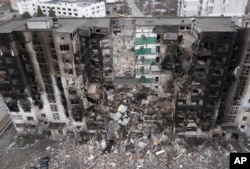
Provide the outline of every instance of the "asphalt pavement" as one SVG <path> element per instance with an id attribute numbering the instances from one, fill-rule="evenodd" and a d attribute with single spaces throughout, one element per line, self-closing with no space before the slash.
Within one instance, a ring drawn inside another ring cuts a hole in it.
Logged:
<path id="1" fill-rule="evenodd" d="M 135 3 L 135 0 L 127 0 L 129 7 L 131 7 L 131 16 L 136 17 L 143 17 L 144 16 L 142 12 L 140 10 Z"/>

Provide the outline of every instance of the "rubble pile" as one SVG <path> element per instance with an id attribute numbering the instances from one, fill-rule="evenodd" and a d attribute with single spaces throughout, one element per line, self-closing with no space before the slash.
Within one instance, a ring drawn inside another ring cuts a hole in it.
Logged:
<path id="1" fill-rule="evenodd" d="M 120 37 L 115 37 L 117 38 L 113 38 L 113 47 L 114 71 L 115 76 L 134 76 L 134 72 L 135 62 L 134 52 L 131 50 L 134 44 L 133 45 L 133 40 L 132 38 Z"/>
<path id="2" fill-rule="evenodd" d="M 126 88 L 120 89 L 119 88 L 108 91 L 107 101 L 102 102 L 101 107 L 95 109 L 103 113 L 107 122 L 104 130 L 100 129 L 91 137 L 81 144 L 79 144 L 79 139 L 73 135 L 65 138 L 60 141 L 57 146 L 46 147 L 51 159 L 50 164 L 50 168 L 80 169 L 85 168 L 124 169 L 133 168 L 137 169 L 141 168 L 150 169 L 175 169 L 179 168 L 192 169 L 204 169 L 227 168 L 230 148 L 227 143 L 220 138 L 216 139 L 188 139 L 172 135 L 172 125 L 168 125 L 171 121 L 171 114 L 170 103 L 165 99 L 153 99 L 157 96 L 140 93 L 136 93 L 135 89 Z M 37 158 L 29 164 L 37 164 Z M 164 116 L 161 112 L 165 112 Z"/>
<path id="3" fill-rule="evenodd" d="M 58 142 L 56 146 L 47 148 L 47 152 L 50 154 L 51 160 L 49 165 L 51 169 L 61 168 L 68 169 L 74 168 L 75 169 L 90 168 L 94 169 L 97 168 L 116 169 L 139 168 L 152 169 L 156 168 L 163 169 L 175 169 L 179 168 L 192 169 L 207 169 L 228 168 L 229 150 L 229 144 L 221 139 L 206 139 L 201 142 L 197 139 L 188 140 L 179 137 L 175 138 L 165 131 L 166 132 L 161 133 L 158 143 L 153 136 L 141 136 L 139 135 L 115 142 L 112 146 L 110 153 L 105 153 L 105 146 L 102 139 L 100 142 L 96 136 L 92 137 L 87 143 L 81 145 L 77 144 L 76 139 L 68 138 L 66 140 Z M 39 163 L 39 158 L 34 157 L 32 164 Z M 29 167 L 27 163 L 24 167 L 25 168 Z M 152 131 L 156 129 L 149 129 Z"/>

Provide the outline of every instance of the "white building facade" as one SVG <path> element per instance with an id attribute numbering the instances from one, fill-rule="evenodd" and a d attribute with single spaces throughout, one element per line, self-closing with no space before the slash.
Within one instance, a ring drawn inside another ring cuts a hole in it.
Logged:
<path id="1" fill-rule="evenodd" d="M 245 12 L 248 0 L 202 0 L 204 1 L 196 0 L 179 0 L 178 3 L 178 16 L 241 16 L 245 14 Z"/>
<path id="2" fill-rule="evenodd" d="M 200 3 L 199 0 L 179 0 L 178 5 L 178 16 L 196 16 L 198 15 Z"/>
<path id="3" fill-rule="evenodd" d="M 40 6 L 42 11 L 45 15 L 49 15 L 50 8 L 51 9 L 52 9 L 57 17 L 104 17 L 106 16 L 105 7 L 105 2 L 103 1 L 98 2 L 84 1 L 79 1 L 75 0 L 71 1 L 62 1 L 64 0 L 56 1 L 27 0 L 22 0 L 17 2 L 18 10 L 19 8 L 19 13 L 22 14 L 25 12 L 29 12 L 32 17 L 37 11 L 37 7 Z"/>

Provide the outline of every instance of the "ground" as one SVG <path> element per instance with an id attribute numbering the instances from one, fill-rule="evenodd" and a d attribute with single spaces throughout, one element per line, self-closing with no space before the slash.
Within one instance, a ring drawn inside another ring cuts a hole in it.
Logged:
<path id="1" fill-rule="evenodd" d="M 9 20 L 13 18 L 17 18 L 19 15 L 19 13 L 17 12 L 11 11 L 11 9 L 10 0 L 0 0 L 1 7 L 0 8 L 0 24 L 5 21 Z"/>
<path id="2" fill-rule="evenodd" d="M 183 168 L 188 169 L 216 169 L 221 168 L 225 169 L 229 168 L 229 153 L 233 150 L 230 142 L 223 137 L 209 138 L 186 138 L 173 135 L 171 127 L 171 112 L 169 108 L 167 98 L 156 99 L 153 95 L 138 94 L 134 88 L 123 88 L 119 87 L 108 92 L 108 98 L 101 106 L 96 108 L 102 110 L 100 111 L 108 117 L 105 118 L 108 123 L 106 126 L 107 130 L 98 130 L 96 134 L 90 135 L 86 133 L 76 139 L 74 135 L 70 134 L 53 142 L 45 137 L 40 136 L 34 137 L 15 137 L 15 130 L 11 125 L 0 139 L 1 154 L 0 161 L 1 169 L 27 169 L 31 166 L 39 167 L 42 157 L 49 157 L 51 160 L 49 164 L 50 169 L 140 169 L 179 169 Z M 120 116 L 114 116 L 117 111 L 120 111 Z M 128 119 L 128 124 L 122 124 Z M 164 112 L 164 114 L 159 113 Z"/>
<path id="3" fill-rule="evenodd" d="M 174 137 L 163 140 L 159 143 L 143 145 L 143 139 L 133 138 L 120 141 L 119 144 L 114 145 L 110 153 L 106 152 L 104 153 L 102 148 L 103 144 L 101 140 L 99 140 L 98 135 L 92 137 L 88 142 L 81 144 L 76 144 L 76 140 L 72 137 L 69 136 L 57 141 L 51 141 L 41 138 L 40 139 L 36 138 L 37 142 L 35 144 L 23 149 L 9 149 L 5 151 L 1 151 L 1 155 L 0 159 L 1 169 L 27 169 L 31 166 L 35 166 L 39 167 L 40 162 L 42 158 L 47 156 L 51 158 L 49 165 L 51 169 L 73 169 L 71 168 L 78 169 L 129 169 L 137 168 L 154 169 L 179 169 L 183 168 L 188 169 L 216 169 L 220 168 L 227 169 L 229 164 L 229 157 L 230 147 L 227 141 L 220 138 L 202 139 L 186 139 L 178 137 Z M 13 135 L 13 126 L 11 126 L 5 134 L 6 139 L 1 138 L 0 144 L 7 146 L 7 142 L 11 143 L 14 139 L 10 139 Z"/>

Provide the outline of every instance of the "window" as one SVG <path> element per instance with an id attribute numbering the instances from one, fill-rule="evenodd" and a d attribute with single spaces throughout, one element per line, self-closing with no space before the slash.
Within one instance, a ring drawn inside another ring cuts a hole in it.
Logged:
<path id="1" fill-rule="evenodd" d="M 50 44 L 50 48 L 53 48 L 54 50 L 55 46 L 53 42 L 51 43 Z"/>
<path id="2" fill-rule="evenodd" d="M 155 82 L 158 82 L 159 81 L 159 77 L 155 77 Z"/>
<path id="3" fill-rule="evenodd" d="M 51 112 L 52 111 L 58 111 L 58 109 L 56 105 L 50 105 Z"/>
<path id="4" fill-rule="evenodd" d="M 22 120 L 22 116 L 20 115 L 12 115 L 12 119 L 15 120 Z"/>
<path id="5" fill-rule="evenodd" d="M 242 119 L 242 121 L 247 121 L 247 116 L 243 116 Z"/>
<path id="6" fill-rule="evenodd" d="M 54 103 L 56 102 L 54 95 L 52 94 L 53 95 L 48 95 L 49 102 Z"/>
<path id="7" fill-rule="evenodd" d="M 245 128 L 245 125 L 241 125 L 240 128 L 243 129 Z"/>
<path id="8" fill-rule="evenodd" d="M 63 51 L 69 51 L 69 45 L 60 45 L 60 50 Z"/>
<path id="9" fill-rule="evenodd" d="M 6 59 L 5 58 L 6 64 L 13 64 L 14 63 L 14 59 L 12 58 L 7 58 Z"/>
<path id="10" fill-rule="evenodd" d="M 219 44 L 217 50 L 219 52 L 228 52 L 229 50 L 229 44 Z"/>
<path id="11" fill-rule="evenodd" d="M 27 120 L 30 121 L 34 121 L 34 118 L 32 117 L 27 117 Z"/>
<path id="12" fill-rule="evenodd" d="M 10 68 L 9 71 L 10 74 L 18 74 L 17 70 L 13 68 Z"/>
<path id="13" fill-rule="evenodd" d="M 53 119 L 56 120 L 60 120 L 60 118 L 59 113 L 53 113 L 52 116 L 53 114 Z"/>
<path id="14" fill-rule="evenodd" d="M 20 48 L 23 48 L 21 49 L 25 48 L 25 44 L 20 42 L 19 45 L 20 43 Z"/>
<path id="15" fill-rule="evenodd" d="M 15 123 L 16 128 L 23 128 L 24 126 L 24 124 L 22 123 Z"/>
<path id="16" fill-rule="evenodd" d="M 46 118 L 46 114 L 41 114 L 42 119 L 43 118 Z"/>

